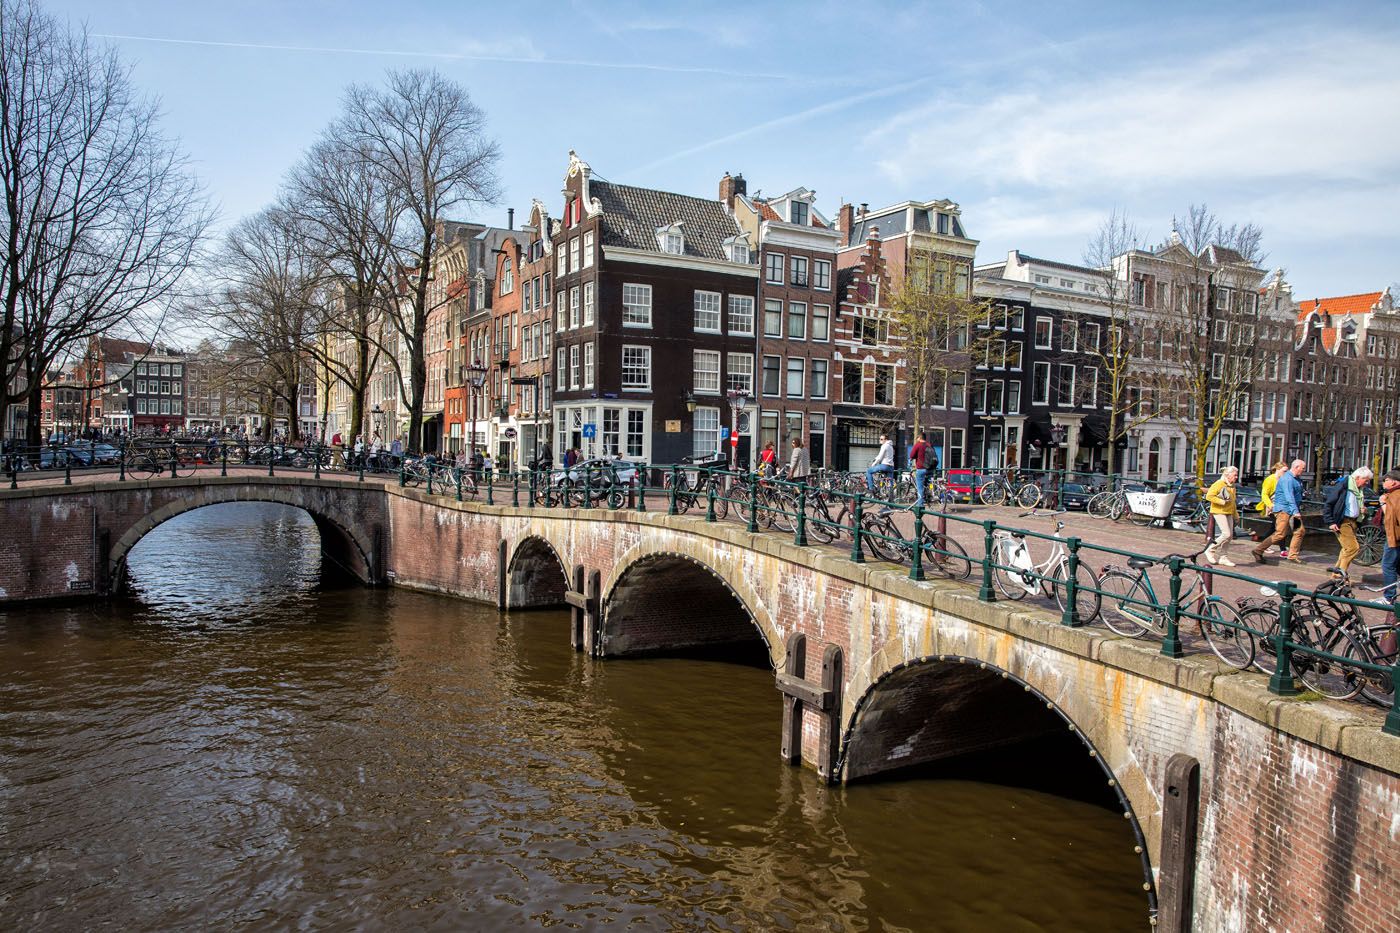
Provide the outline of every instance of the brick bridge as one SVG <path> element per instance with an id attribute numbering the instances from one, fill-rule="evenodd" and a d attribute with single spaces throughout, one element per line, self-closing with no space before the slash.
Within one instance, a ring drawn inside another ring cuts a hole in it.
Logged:
<path id="1" fill-rule="evenodd" d="M 773 666 L 781 700 L 780 754 L 832 781 L 851 780 L 1052 733 L 1071 734 L 1099 766 L 1138 842 L 1149 905 L 1167 929 L 1400 930 L 1400 740 L 1380 733 L 1381 715 L 1360 706 L 1283 699 L 1268 693 L 1263 676 L 1227 671 L 1211 657 L 1165 658 L 1153 646 L 1095 629 L 1064 627 L 1047 612 L 978 601 L 974 587 L 952 582 L 915 582 L 879 563 L 856 565 L 835 552 L 692 517 L 633 511 L 558 511 L 454 502 L 417 491 L 345 479 L 234 476 L 25 488 L 0 493 L 0 515 L 19 543 L 0 557 L 0 609 L 8 602 L 121 590 L 128 551 L 151 529 L 181 512 L 220 502 L 269 500 L 310 512 L 321 532 L 326 566 L 370 584 L 388 583 L 495 603 L 506 610 L 569 606 L 574 647 L 603 658 L 726 645 L 763 645 Z"/>

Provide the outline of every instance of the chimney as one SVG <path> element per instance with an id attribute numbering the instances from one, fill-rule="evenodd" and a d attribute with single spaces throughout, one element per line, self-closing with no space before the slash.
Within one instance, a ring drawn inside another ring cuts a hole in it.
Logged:
<path id="1" fill-rule="evenodd" d="M 854 206 L 843 202 L 838 209 L 836 228 L 842 235 L 841 240 L 843 246 L 849 246 L 854 222 Z"/>
<path id="2" fill-rule="evenodd" d="M 741 174 L 731 176 L 727 171 L 720 181 L 719 190 L 719 200 L 725 204 L 726 208 L 732 210 L 736 195 L 747 195 L 746 182 Z"/>
<path id="3" fill-rule="evenodd" d="M 514 230 L 514 208 L 508 208 L 508 230 Z"/>

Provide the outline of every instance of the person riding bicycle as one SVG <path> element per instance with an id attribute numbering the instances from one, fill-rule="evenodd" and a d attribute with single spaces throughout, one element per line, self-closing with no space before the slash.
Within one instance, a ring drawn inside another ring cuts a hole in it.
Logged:
<path id="1" fill-rule="evenodd" d="M 887 434 L 880 434 L 881 445 L 877 454 L 866 471 L 866 483 L 869 491 L 875 492 L 875 481 L 874 477 L 876 473 L 884 474 L 892 480 L 893 478 L 895 457 L 893 444 Z"/>

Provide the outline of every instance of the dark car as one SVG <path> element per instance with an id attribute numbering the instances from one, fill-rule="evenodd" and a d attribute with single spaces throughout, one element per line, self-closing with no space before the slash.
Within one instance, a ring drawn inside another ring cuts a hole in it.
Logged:
<path id="1" fill-rule="evenodd" d="M 1088 501 L 1098 492 L 1094 488 L 1082 483 L 1065 483 L 1061 489 L 1060 507 L 1073 510 L 1083 510 L 1087 508 Z"/>

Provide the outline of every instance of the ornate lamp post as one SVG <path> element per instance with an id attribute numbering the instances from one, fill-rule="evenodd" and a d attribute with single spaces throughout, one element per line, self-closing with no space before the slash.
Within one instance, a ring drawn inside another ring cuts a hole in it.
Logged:
<path id="1" fill-rule="evenodd" d="M 739 389 L 730 389 L 727 394 L 731 409 L 731 471 L 738 472 L 738 440 L 740 424 L 740 419 L 749 401 L 748 393 Z"/>
<path id="2" fill-rule="evenodd" d="M 477 397 L 481 390 L 487 376 L 487 368 L 476 358 L 468 369 L 468 373 L 471 387 L 471 397 L 470 402 L 472 423 L 471 423 L 469 445 L 469 458 L 473 460 L 476 452 L 475 431 L 477 420 Z"/>

